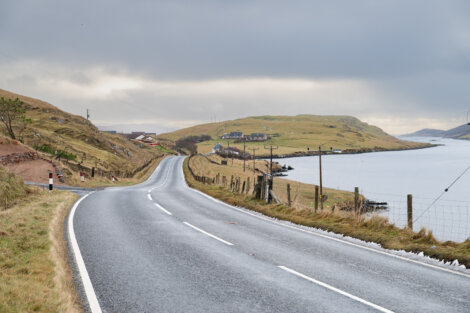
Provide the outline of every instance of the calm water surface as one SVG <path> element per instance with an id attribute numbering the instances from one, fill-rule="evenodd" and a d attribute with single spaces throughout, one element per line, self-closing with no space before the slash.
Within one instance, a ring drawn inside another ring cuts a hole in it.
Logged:
<path id="1" fill-rule="evenodd" d="M 424 226 L 433 230 L 434 234 L 438 239 L 463 241 L 470 236 L 470 170 L 460 178 L 436 204 L 429 208 L 434 199 L 441 195 L 450 184 L 470 166 L 470 141 L 435 138 L 408 138 L 407 140 L 429 142 L 443 145 L 436 147 L 417 150 L 369 153 L 349 155 L 328 155 L 322 157 L 323 169 L 323 186 L 345 190 L 354 190 L 354 187 L 359 187 L 361 193 L 372 200 L 389 202 L 389 209 L 384 213 L 397 225 L 402 226 L 406 225 L 406 194 L 412 194 L 414 199 L 414 219 L 419 218 L 414 225 L 415 231 Z M 286 164 L 295 167 L 293 171 L 288 172 L 288 179 L 306 183 L 318 184 L 319 180 L 318 156 L 294 158 L 276 159 L 281 165 Z"/>

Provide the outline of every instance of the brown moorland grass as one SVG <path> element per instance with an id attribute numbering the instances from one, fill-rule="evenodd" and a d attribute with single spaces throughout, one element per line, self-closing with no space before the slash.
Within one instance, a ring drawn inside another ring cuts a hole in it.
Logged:
<path id="1" fill-rule="evenodd" d="M 243 160 L 235 159 L 234 160 L 228 159 L 228 165 L 221 165 L 221 162 L 224 158 L 214 154 L 209 156 L 196 155 L 191 158 L 191 167 L 196 175 L 213 177 L 219 174 L 226 177 L 230 180 L 231 176 L 239 178 L 243 181 L 250 179 L 250 193 L 254 189 L 253 182 L 256 178 L 255 177 L 263 172 L 269 172 L 269 162 L 264 160 L 255 160 L 255 174 L 253 171 L 253 160 L 247 160 L 245 173 L 243 170 Z M 287 184 L 291 185 L 291 197 L 292 205 L 298 208 L 314 208 L 314 185 L 306 184 L 293 181 L 280 177 L 275 177 L 274 182 L 274 192 L 281 202 L 287 204 Z M 328 196 L 327 200 L 324 204 L 324 208 L 343 207 L 348 206 L 353 208 L 354 194 L 351 192 L 327 188 L 323 188 L 323 194 Z M 277 169 L 281 168 L 279 164 L 274 163 L 272 168 Z"/>
<path id="2" fill-rule="evenodd" d="M 84 117 L 67 113 L 48 103 L 40 100 L 24 96 L 0 89 L 0 96 L 6 99 L 13 99 L 18 98 L 25 103 L 26 111 L 26 116 L 33 121 L 22 134 L 16 134 L 30 148 L 49 146 L 52 151 L 61 150 L 76 156 L 76 160 L 70 162 L 74 167 L 69 166 L 69 172 L 75 176 L 78 171 L 79 164 L 89 169 L 93 167 L 101 171 L 111 173 L 118 173 L 122 176 L 128 176 L 136 169 L 154 158 L 168 154 L 162 148 L 151 146 L 130 140 L 118 134 L 112 134 L 100 131 L 97 127 Z M 6 134 L 6 129 L 0 125 L 0 135 Z M 54 156 L 50 154 L 43 154 L 49 159 Z"/>
<path id="3" fill-rule="evenodd" d="M 67 252 L 63 235 L 63 228 L 65 216 L 77 197 L 74 193 L 59 191 L 49 192 L 36 190 L 11 208 L 0 213 L 0 312 L 81 312 L 81 306 L 77 297 L 67 263 Z"/>
<path id="4" fill-rule="evenodd" d="M 196 181 L 189 172 L 189 158 L 184 161 L 184 172 L 188 185 L 227 203 L 256 211 L 268 216 L 306 226 L 313 227 L 356 238 L 369 242 L 375 242 L 387 249 L 408 251 L 417 253 L 422 252 L 428 256 L 442 260 L 449 261 L 457 260 L 470 269 L 470 238 L 461 243 L 457 243 L 449 241 L 443 242 L 438 241 L 433 237 L 432 232 L 425 229 L 415 232 L 407 228 L 401 229 L 390 223 L 386 218 L 374 215 L 370 219 L 347 212 L 326 210 L 317 213 L 310 209 L 298 209 L 279 204 L 267 204 L 263 201 L 257 200 L 250 195 L 235 193 L 221 186 L 215 185 L 207 185 Z"/>

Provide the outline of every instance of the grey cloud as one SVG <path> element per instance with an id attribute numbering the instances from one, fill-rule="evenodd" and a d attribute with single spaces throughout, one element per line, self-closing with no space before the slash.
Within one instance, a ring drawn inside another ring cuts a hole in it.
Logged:
<path id="1" fill-rule="evenodd" d="M 86 107 L 92 107 L 94 114 L 101 121 L 133 119 L 132 124 L 149 118 L 188 121 L 205 121 L 214 113 L 221 119 L 268 113 L 277 114 L 311 113 L 418 117 L 455 119 L 467 108 L 470 98 L 467 91 L 470 79 L 470 2 L 429 0 L 364 1 L 278 1 L 274 0 L 252 1 L 169 1 L 131 0 L 72 1 L 51 0 L 23 1 L 7 1 L 0 2 L 0 68 L 5 74 L 0 83 L 17 91 L 32 92 L 31 96 L 43 96 L 67 110 L 81 112 Z M 45 75 L 72 84 L 92 87 L 97 81 L 96 71 L 117 76 L 127 75 L 147 81 L 170 82 L 229 80 L 265 77 L 276 79 L 305 79 L 320 82 L 352 80 L 370 86 L 357 94 L 349 88 L 339 89 L 334 95 L 328 88 L 324 96 L 314 94 L 296 98 L 296 91 L 283 95 L 267 90 L 223 94 L 219 93 L 171 92 L 136 89 L 113 93 L 107 98 L 85 99 L 78 95 L 68 97 L 48 94 L 38 85 Z"/>

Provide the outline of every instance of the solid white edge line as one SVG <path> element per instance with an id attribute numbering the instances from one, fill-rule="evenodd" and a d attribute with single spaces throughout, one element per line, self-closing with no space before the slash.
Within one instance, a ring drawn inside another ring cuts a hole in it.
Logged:
<path id="1" fill-rule="evenodd" d="M 186 225 L 204 234 L 221 242 L 227 245 L 231 246 L 235 245 L 231 243 L 220 238 L 205 231 L 187 222 L 182 222 Z"/>
<path id="2" fill-rule="evenodd" d="M 153 201 L 152 197 L 151 197 L 150 193 L 147 195 L 149 200 Z"/>
<path id="3" fill-rule="evenodd" d="M 91 192 L 80 198 L 73 206 L 69 215 L 68 222 L 68 231 L 74 256 L 83 285 L 88 302 L 92 313 L 102 313 L 102 311 L 98 301 L 83 259 L 76 238 L 74 231 L 73 221 L 76 209 L 81 202 L 86 198 L 94 192 Z"/>
<path id="4" fill-rule="evenodd" d="M 188 186 L 184 177 L 184 172 L 183 175 L 183 179 L 187 187 L 197 193 L 213 201 L 226 206 L 230 208 L 251 216 L 288 228 L 293 229 L 327 239 L 335 241 L 352 246 L 367 250 L 375 253 L 389 256 L 398 259 L 412 263 L 435 269 L 457 275 L 468 278 L 470 278 L 470 275 L 465 273 L 460 272 L 450 269 L 431 264 L 426 263 L 416 260 L 411 259 L 384 251 L 376 250 L 376 249 L 357 244 L 338 238 L 330 237 L 330 236 L 303 229 L 293 226 L 278 222 L 266 216 L 262 216 L 248 212 L 244 210 L 228 204 L 220 200 L 214 198 L 198 190 Z"/>
<path id="5" fill-rule="evenodd" d="M 169 215 L 172 215 L 172 213 L 167 210 L 160 205 L 156 203 L 154 203 L 156 207 L 163 211 L 164 212 Z"/>
<path id="6" fill-rule="evenodd" d="M 371 307 L 379 311 L 386 313 L 395 313 L 392 311 L 375 304 L 363 299 L 348 293 L 344 291 L 332 286 L 325 283 L 317 280 L 291 269 L 284 266 L 277 266 L 281 269 L 302 278 L 318 285 L 335 292 L 340 294 L 353 300 L 354 300 Z"/>

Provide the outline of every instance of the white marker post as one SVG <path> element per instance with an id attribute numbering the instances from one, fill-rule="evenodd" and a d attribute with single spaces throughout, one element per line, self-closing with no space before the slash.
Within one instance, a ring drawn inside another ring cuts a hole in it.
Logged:
<path id="1" fill-rule="evenodd" d="M 53 189 L 53 173 L 51 172 L 49 172 L 49 191 L 52 191 Z"/>
<path id="2" fill-rule="evenodd" d="M 80 172 L 81 182 L 85 182 L 84 172 L 83 174 L 83 172 Z"/>

